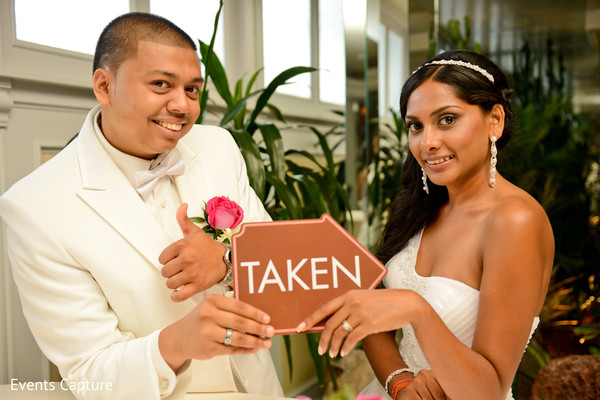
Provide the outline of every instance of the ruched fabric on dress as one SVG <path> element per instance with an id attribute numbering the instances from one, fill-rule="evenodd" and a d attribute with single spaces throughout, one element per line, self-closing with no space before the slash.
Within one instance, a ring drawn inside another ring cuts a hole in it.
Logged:
<path id="1" fill-rule="evenodd" d="M 423 277 L 417 274 L 415 268 L 418 250 L 423 232 L 423 230 L 409 240 L 405 248 L 391 259 L 386 265 L 388 272 L 384 279 L 385 287 L 390 288 L 410 289 L 422 295 L 431 305 L 454 335 L 464 344 L 471 347 L 477 322 L 479 299 L 479 291 L 462 282 L 447 278 L 434 276 L 428 277 Z M 399 346 L 400 354 L 410 370 L 416 375 L 421 370 L 431 369 L 417 341 L 411 325 L 407 325 L 402 329 L 403 335 Z M 391 399 L 379 382 L 375 379 L 360 392 L 364 394 L 376 394 L 386 399 Z M 530 339 L 539 322 L 539 318 L 535 317 L 532 323 Z M 510 389 L 505 400 L 514 400 Z"/>

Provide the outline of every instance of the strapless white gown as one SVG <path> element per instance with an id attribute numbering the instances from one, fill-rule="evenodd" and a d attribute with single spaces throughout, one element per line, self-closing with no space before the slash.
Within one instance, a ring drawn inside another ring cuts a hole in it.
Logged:
<path id="1" fill-rule="evenodd" d="M 422 231 L 410 239 L 406 247 L 389 261 L 386 266 L 388 271 L 384 279 L 385 287 L 390 288 L 399 288 L 412 290 L 423 296 L 431 305 L 454 335 L 463 343 L 468 346 L 472 345 L 478 313 L 479 297 L 479 291 L 461 282 L 451 279 L 437 276 L 423 277 L 417 274 L 415 270 L 417 255 L 423 231 Z M 412 373 L 416 374 L 421 370 L 431 369 L 417 341 L 411 325 L 402 328 L 403 336 L 399 346 L 400 354 Z M 376 378 L 364 388 L 361 393 L 366 394 L 377 394 L 386 399 L 391 399 Z M 539 317 L 534 317 L 530 338 L 539 323 Z M 510 390 L 505 399 L 512 400 L 512 394 Z"/>

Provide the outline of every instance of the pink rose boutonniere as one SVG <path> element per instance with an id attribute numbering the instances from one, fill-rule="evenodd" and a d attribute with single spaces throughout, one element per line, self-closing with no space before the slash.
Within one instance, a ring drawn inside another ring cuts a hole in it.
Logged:
<path id="1" fill-rule="evenodd" d="M 204 213 L 204 218 L 200 217 L 195 217 L 189 218 L 194 222 L 207 224 L 202 229 L 208 234 L 212 235 L 214 239 L 222 243 L 231 244 L 231 237 L 241 229 L 240 223 L 242 222 L 244 215 L 243 209 L 234 201 L 225 196 L 216 196 L 205 202 Z"/>

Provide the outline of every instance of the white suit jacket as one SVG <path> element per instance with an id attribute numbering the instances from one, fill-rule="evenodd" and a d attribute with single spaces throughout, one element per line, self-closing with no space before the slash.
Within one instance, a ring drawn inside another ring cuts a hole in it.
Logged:
<path id="1" fill-rule="evenodd" d="M 63 378 L 86 384 L 86 390 L 73 393 L 79 398 L 139 399 L 180 398 L 187 392 L 235 391 L 234 380 L 251 393 L 280 396 L 282 392 L 268 351 L 262 350 L 257 355 L 224 356 L 205 361 L 193 361 L 191 366 L 176 377 L 160 355 L 157 341 L 160 330 L 188 313 L 196 304 L 192 299 L 177 304 L 170 300 L 170 293 L 160 272 L 159 255 L 172 241 L 144 205 L 138 194 L 105 151 L 93 130 L 99 106 L 89 113 L 78 137 L 56 156 L 17 183 L 0 197 L 0 215 L 7 224 L 8 252 L 26 319 L 42 351 L 58 367 Z M 189 204 L 188 216 L 202 216 L 204 203 L 214 196 L 227 196 L 241 205 L 245 213 L 244 222 L 269 220 L 269 216 L 249 185 L 243 158 L 229 133 L 221 128 L 197 125 L 177 144 L 186 165 L 186 172 L 175 179 L 181 200 Z M 91 383 L 111 383 L 111 391 L 93 390 Z M 224 293 L 220 286 L 216 286 L 209 291 Z"/>

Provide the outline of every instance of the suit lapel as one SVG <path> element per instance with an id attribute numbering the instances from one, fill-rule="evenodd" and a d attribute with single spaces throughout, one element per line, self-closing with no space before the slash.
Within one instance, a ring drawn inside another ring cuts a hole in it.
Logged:
<path id="1" fill-rule="evenodd" d="M 94 131 L 94 120 L 98 110 L 94 109 L 90 112 L 78 138 L 78 154 L 82 180 L 82 187 L 76 194 L 86 203 L 152 264 L 159 269 L 163 266 L 158 262 L 158 257 L 164 248 L 172 242 L 156 220 L 148 210 L 137 193 L 106 152 L 99 141 Z"/>
<path id="2" fill-rule="evenodd" d="M 205 174 L 205 168 L 194 168 L 193 164 L 203 161 L 195 158 L 195 155 L 183 141 L 180 141 L 177 147 L 180 151 L 186 166 L 185 174 L 175 177 L 175 183 L 182 203 L 188 203 L 188 216 L 193 217 L 198 216 L 203 217 L 204 202 L 208 200 L 211 192 L 212 192 L 210 183 Z"/>

